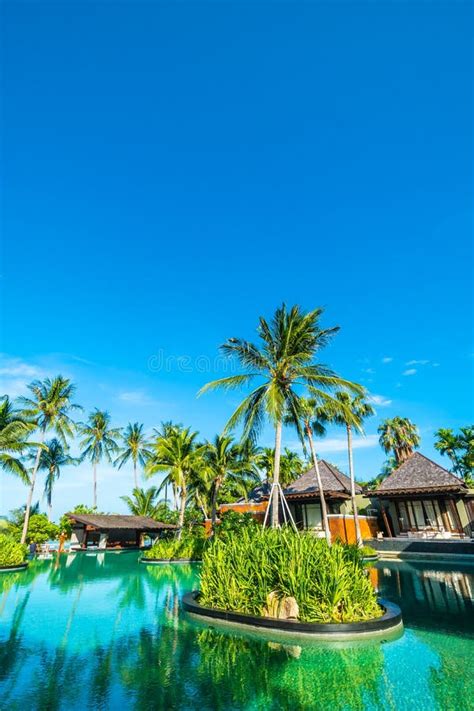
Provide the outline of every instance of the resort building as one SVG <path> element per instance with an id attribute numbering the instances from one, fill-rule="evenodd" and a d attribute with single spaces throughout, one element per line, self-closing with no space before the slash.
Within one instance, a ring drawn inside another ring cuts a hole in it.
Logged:
<path id="1" fill-rule="evenodd" d="M 449 538 L 460 538 L 472 535 L 474 527 L 474 492 L 470 491 L 462 480 L 420 453 L 416 452 L 400 466 L 389 475 L 371 495 L 378 501 L 385 534 L 390 537 L 395 536 Z"/>
<path id="2" fill-rule="evenodd" d="M 92 546 L 101 549 L 114 548 L 112 549 L 135 548 L 142 547 L 145 536 L 154 539 L 164 531 L 177 529 L 175 525 L 163 523 L 146 516 L 120 515 L 87 515 L 68 513 L 72 525 L 71 548 L 79 550 Z"/>
<path id="3" fill-rule="evenodd" d="M 354 543 L 356 539 L 352 512 L 350 479 L 335 466 L 324 460 L 319 460 L 318 465 L 324 496 L 327 506 L 330 530 L 333 539 L 339 538 Z M 313 531 L 317 534 L 323 535 L 323 527 L 319 489 L 315 469 L 312 467 L 283 491 L 295 522 L 299 528 Z M 359 522 L 363 538 L 370 538 L 376 535 L 378 529 L 376 510 L 373 516 L 359 515 Z M 356 482 L 355 486 L 356 500 L 358 510 L 371 507 L 370 500 L 363 495 L 362 489 Z"/>
<path id="4" fill-rule="evenodd" d="M 332 537 L 351 542 L 356 540 L 350 495 L 350 479 L 333 465 L 324 460 L 319 460 L 319 469 L 328 512 L 329 523 Z M 297 527 L 306 530 L 311 530 L 317 535 L 324 535 L 318 484 L 314 467 L 312 467 L 285 489 L 284 494 Z M 247 501 L 242 500 L 236 503 L 221 505 L 220 512 L 231 510 L 241 513 L 250 512 L 260 521 L 264 519 L 270 493 L 270 483 L 264 482 L 251 491 Z M 359 515 L 362 538 L 371 538 L 376 536 L 378 529 L 376 509 L 373 516 Z M 372 506 L 370 500 L 364 496 L 361 487 L 356 483 L 355 487 L 358 510 Z"/>

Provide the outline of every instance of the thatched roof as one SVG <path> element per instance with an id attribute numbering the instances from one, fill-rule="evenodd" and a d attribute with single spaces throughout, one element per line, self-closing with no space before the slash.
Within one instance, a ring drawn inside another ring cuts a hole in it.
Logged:
<path id="1" fill-rule="evenodd" d="M 150 517 L 144 516 L 122 515 L 92 515 L 68 513 L 69 518 L 74 522 L 90 526 L 103 531 L 120 529 L 125 530 L 148 531 L 154 531 L 166 529 L 176 529 L 175 525 L 156 521 Z"/>
<path id="2" fill-rule="evenodd" d="M 256 486 L 249 492 L 248 497 L 248 503 L 260 503 L 264 499 L 268 498 L 270 493 L 271 486 L 270 481 L 266 480 Z M 240 501 L 245 503 L 245 499 L 241 499 Z"/>
<path id="3" fill-rule="evenodd" d="M 350 494 L 350 478 L 340 471 L 333 465 L 324 460 L 319 460 L 318 465 L 324 494 L 332 496 L 336 498 L 347 498 Z M 315 469 L 312 467 L 294 482 L 284 490 L 285 497 L 289 499 L 304 498 L 310 498 L 319 495 L 319 489 Z M 361 488 L 356 482 L 355 487 L 356 494 L 363 493 Z"/>
<path id="4" fill-rule="evenodd" d="M 439 465 L 416 451 L 412 456 L 391 473 L 379 486 L 377 490 L 371 493 L 377 496 L 398 495 L 424 493 L 460 493 L 468 490 L 465 484 L 457 477 Z"/>

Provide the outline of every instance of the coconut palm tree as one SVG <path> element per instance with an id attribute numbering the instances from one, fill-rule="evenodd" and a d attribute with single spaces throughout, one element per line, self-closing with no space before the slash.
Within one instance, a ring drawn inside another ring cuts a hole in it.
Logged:
<path id="1" fill-rule="evenodd" d="M 462 477 L 466 483 L 470 484 L 472 480 L 474 472 L 474 426 L 461 427 L 458 434 L 451 429 L 447 428 L 441 428 L 435 432 L 436 439 L 434 446 L 442 455 L 447 455 L 451 461 L 452 465 L 451 471 L 460 477 Z"/>
<path id="2" fill-rule="evenodd" d="M 165 478 L 159 487 L 159 491 L 170 483 L 179 498 L 178 538 L 181 538 L 184 520 L 188 489 L 194 472 L 203 466 L 203 455 L 205 448 L 204 444 L 200 446 L 196 445 L 197 432 L 191 432 L 190 428 L 184 428 L 180 425 L 174 425 L 170 423 L 165 423 L 161 431 L 157 431 L 157 438 L 151 444 L 152 457 L 147 462 L 145 468 L 145 474 L 149 477 L 157 473 L 166 473 Z"/>
<path id="3" fill-rule="evenodd" d="M 229 481 L 242 483 L 252 479 L 255 485 L 259 479 L 256 469 L 255 457 L 247 458 L 250 449 L 239 446 L 230 435 L 217 435 L 212 443 L 207 443 L 204 455 L 206 467 L 210 471 L 211 483 L 211 519 L 213 530 L 216 523 L 219 493 L 223 484 Z"/>
<path id="4" fill-rule="evenodd" d="M 120 428 L 111 428 L 110 423 L 111 419 L 108 411 L 102 411 L 97 408 L 90 413 L 86 422 L 78 425 L 79 434 L 83 438 L 80 444 L 82 460 L 87 459 L 92 463 L 93 469 L 93 508 L 97 507 L 97 465 L 104 459 L 110 463 L 113 463 L 113 455 L 117 453 L 118 449 L 117 439 L 120 437 Z"/>
<path id="5" fill-rule="evenodd" d="M 39 462 L 38 471 L 46 471 L 46 476 L 44 492 L 47 501 L 48 511 L 48 519 L 52 521 L 52 494 L 55 481 L 59 478 L 62 466 L 79 464 L 80 459 L 70 456 L 67 450 L 58 438 L 54 438 L 45 443 L 45 447 L 41 452 Z"/>
<path id="6" fill-rule="evenodd" d="M 395 418 L 384 420 L 378 428 L 379 438 L 379 442 L 385 453 L 393 452 L 398 466 L 399 466 L 412 455 L 415 449 L 419 447 L 420 439 L 417 426 L 411 422 L 408 418 L 394 417 Z"/>
<path id="7" fill-rule="evenodd" d="M 133 467 L 135 490 L 138 486 L 137 468 L 139 463 L 143 469 L 152 452 L 148 448 L 148 442 L 143 430 L 145 426 L 136 422 L 135 424 L 129 423 L 121 435 L 121 442 L 120 453 L 115 462 L 119 469 L 127 462 L 131 459 L 133 463 Z"/>
<path id="8" fill-rule="evenodd" d="M 359 395 L 352 397 L 347 391 L 338 391 L 332 400 L 326 399 L 325 403 L 318 410 L 319 419 L 323 422 L 331 422 L 345 427 L 347 435 L 348 461 L 351 486 L 351 499 L 357 545 L 362 546 L 362 539 L 358 517 L 355 490 L 355 480 L 353 458 L 353 450 L 352 437 L 354 428 L 357 432 L 364 434 L 363 421 L 367 418 L 375 414 L 374 409 L 371 404 L 364 399 L 363 395 Z"/>
<path id="9" fill-rule="evenodd" d="M 304 463 L 297 453 L 285 447 L 280 456 L 280 483 L 282 487 L 286 487 L 302 474 L 304 467 Z M 273 481 L 273 474 L 275 454 L 274 448 L 266 447 L 261 452 L 257 459 L 259 468 L 263 471 L 265 478 L 269 481 Z M 284 424 L 290 424 L 286 419 Z"/>
<path id="10" fill-rule="evenodd" d="M 33 447 L 37 447 L 38 445 L 27 440 L 28 436 L 35 428 L 35 424 L 24 417 L 20 411 L 15 408 L 9 397 L 6 395 L 0 398 L 0 467 L 4 470 L 20 478 L 27 485 L 30 483 L 28 473 L 24 464 L 20 458 L 25 454 Z"/>
<path id="11" fill-rule="evenodd" d="M 157 501 L 158 491 L 157 487 L 152 486 L 146 490 L 142 488 L 133 488 L 132 497 L 128 496 L 122 496 L 121 498 L 126 504 L 131 514 L 139 516 L 148 516 L 153 518 L 156 513 L 157 507 Z"/>
<path id="12" fill-rule="evenodd" d="M 310 386 L 315 393 L 337 388 L 348 388 L 358 394 L 362 388 L 342 379 L 326 366 L 314 363 L 317 352 L 327 344 L 340 328 L 320 329 L 319 322 L 323 310 L 319 308 L 307 313 L 302 312 L 298 305 L 288 310 L 284 304 L 276 310 L 270 323 L 260 316 L 258 331 L 261 342 L 260 346 L 239 338 L 231 338 L 220 348 L 225 355 L 235 357 L 243 369 L 243 373 L 210 382 L 201 389 L 200 394 L 216 388 L 233 389 L 248 385 L 256 379 L 260 382 L 241 403 L 228 421 L 224 433 L 233 430 L 238 424 L 243 424 L 242 439 L 257 438 L 267 417 L 275 429 L 275 449 L 273 477 L 272 526 L 279 527 L 279 495 L 282 424 L 285 413 L 295 413 L 295 421 L 299 421 L 297 415 L 299 400 L 298 387 Z"/>
<path id="13" fill-rule="evenodd" d="M 298 413 L 301 424 L 297 429 L 303 436 L 301 440 L 304 451 L 306 451 L 306 446 L 305 437 L 308 442 L 312 461 L 316 476 L 318 486 L 323 526 L 327 543 L 331 546 L 331 536 L 326 502 L 319 468 L 319 464 L 314 445 L 313 433 L 320 437 L 325 434 L 325 428 L 320 420 L 321 406 L 318 406 L 317 400 L 313 398 L 307 398 L 301 397 L 300 400 Z M 293 419 L 294 416 L 286 419 L 286 423 L 296 425 Z"/>
<path id="14" fill-rule="evenodd" d="M 76 387 L 70 380 L 59 375 L 52 379 L 48 378 L 42 381 L 37 380 L 31 383 L 28 387 L 33 397 L 23 397 L 18 400 L 23 406 L 23 416 L 27 419 L 33 421 L 39 430 L 40 436 L 35 459 L 30 479 L 30 486 L 27 501 L 21 543 L 25 544 L 28 528 L 31 506 L 41 454 L 43 450 L 46 431 L 53 430 L 57 435 L 60 441 L 66 446 L 68 437 L 72 436 L 75 430 L 75 425 L 69 414 L 74 410 L 82 408 L 78 405 L 72 402 Z"/>

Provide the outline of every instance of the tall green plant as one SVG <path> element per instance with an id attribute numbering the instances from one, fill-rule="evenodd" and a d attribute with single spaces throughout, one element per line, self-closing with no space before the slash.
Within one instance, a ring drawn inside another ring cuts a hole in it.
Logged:
<path id="1" fill-rule="evenodd" d="M 179 517 L 178 524 L 179 528 L 178 539 L 182 535 L 188 490 L 189 485 L 194 472 L 203 466 L 203 457 L 205 446 L 196 444 L 197 432 L 191 432 L 190 428 L 184 428 L 180 425 L 173 425 L 167 422 L 158 433 L 156 439 L 151 444 L 152 455 L 146 465 L 145 472 L 148 477 L 161 472 L 166 475 L 158 490 L 160 490 L 171 483 L 179 498 Z"/>
<path id="2" fill-rule="evenodd" d="M 327 401 L 320 407 L 318 412 L 320 420 L 337 424 L 345 427 L 347 436 L 347 442 L 349 473 L 351 485 L 351 500 L 357 544 L 362 547 L 362 539 L 358 515 L 355 492 L 355 479 L 353 457 L 353 430 L 363 434 L 363 421 L 375 413 L 374 408 L 361 396 L 357 396 L 353 398 L 346 392 L 342 391 L 338 391 L 332 399 Z"/>
<path id="3" fill-rule="evenodd" d="M 0 467 L 4 470 L 20 478 L 24 484 L 30 485 L 28 473 L 21 458 L 33 447 L 37 447 L 38 445 L 27 440 L 30 434 L 35 428 L 35 424 L 23 416 L 21 412 L 16 408 L 9 397 L 6 395 L 0 398 Z"/>
<path id="4" fill-rule="evenodd" d="M 382 422 L 378 429 L 380 445 L 386 454 L 393 452 L 398 467 L 413 454 L 414 450 L 418 448 L 420 444 L 420 438 L 417 426 L 408 419 L 397 416 Z"/>
<path id="5" fill-rule="evenodd" d="M 219 388 L 230 389 L 240 388 L 258 380 L 258 384 L 236 409 L 226 425 L 226 431 L 233 430 L 238 424 L 243 424 L 242 439 L 256 438 L 262 429 L 265 419 L 269 419 L 275 430 L 275 448 L 273 482 L 278 486 L 280 479 L 280 467 L 282 426 L 285 413 L 294 413 L 296 422 L 299 402 L 298 386 L 309 386 L 316 392 L 324 392 L 336 388 L 348 388 L 358 394 L 360 387 L 341 378 L 324 365 L 316 364 L 314 360 L 319 350 L 324 347 L 340 328 L 321 329 L 319 323 L 323 310 L 319 308 L 307 313 L 302 312 L 299 306 L 294 306 L 288 311 L 284 303 L 275 313 L 270 322 L 260 316 L 258 331 L 260 346 L 239 338 L 231 338 L 220 348 L 225 355 L 236 358 L 244 373 L 210 382 L 201 389 L 200 393 Z M 279 495 L 277 486 L 274 492 L 272 511 L 272 527 L 279 527 Z"/>
<path id="6" fill-rule="evenodd" d="M 201 575 L 201 601 L 205 606 L 263 616 L 271 592 L 279 598 L 294 597 L 299 607 L 299 620 L 310 622 L 357 622 L 380 616 L 382 612 L 377 602 L 376 593 L 367 576 L 361 554 L 357 547 L 336 543 L 329 547 L 325 540 L 317 539 L 309 533 L 297 535 L 290 529 L 277 530 L 243 527 L 237 536 L 217 537 L 204 551 Z"/>
<path id="7" fill-rule="evenodd" d="M 134 484 L 136 490 L 138 487 L 138 477 L 137 473 L 138 465 L 144 468 L 151 455 L 151 451 L 149 448 L 149 443 L 145 434 L 143 424 L 136 423 L 129 423 L 120 436 L 120 453 L 115 462 L 119 469 L 126 463 L 131 460 L 133 464 Z"/>
<path id="8" fill-rule="evenodd" d="M 127 507 L 131 514 L 139 516 L 148 516 L 154 518 L 156 515 L 158 508 L 157 500 L 158 492 L 158 488 L 153 486 L 145 490 L 145 489 L 137 487 L 133 489 L 132 496 L 122 496 L 121 499 L 126 503 Z"/>
<path id="9" fill-rule="evenodd" d="M 120 435 L 120 429 L 110 427 L 111 418 L 107 411 L 102 411 L 97 408 L 89 414 L 87 421 L 78 425 L 79 433 L 82 438 L 80 444 L 82 460 L 87 459 L 92 463 L 93 471 L 93 507 L 97 507 L 97 465 L 104 459 L 110 463 L 113 463 L 113 457 L 119 449 L 117 440 Z"/>
<path id="10" fill-rule="evenodd" d="M 76 388 L 74 384 L 68 379 L 59 375 L 52 379 L 48 378 L 42 381 L 36 380 L 28 386 L 32 396 L 20 398 L 25 418 L 34 422 L 40 433 L 39 443 L 30 479 L 30 484 L 26 507 L 24 524 L 20 543 L 25 543 L 27 534 L 31 506 L 41 454 L 43 448 L 46 432 L 52 430 L 56 433 L 60 441 L 66 446 L 68 437 L 72 437 L 75 430 L 75 425 L 69 414 L 74 410 L 81 408 L 72 401 Z"/>
<path id="11" fill-rule="evenodd" d="M 45 448 L 41 451 L 38 469 L 40 471 L 45 471 L 46 475 L 44 491 L 48 508 L 48 519 L 52 521 L 52 497 L 54 485 L 57 480 L 60 476 L 61 470 L 64 466 L 79 464 L 80 459 L 72 457 L 62 443 L 57 437 L 45 443 Z"/>

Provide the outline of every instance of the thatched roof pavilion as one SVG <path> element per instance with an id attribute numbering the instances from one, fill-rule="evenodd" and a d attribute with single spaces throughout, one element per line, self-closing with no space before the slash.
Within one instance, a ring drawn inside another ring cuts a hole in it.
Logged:
<path id="1" fill-rule="evenodd" d="M 96 514 L 82 514 L 68 513 L 73 529 L 72 544 L 82 548 L 87 548 L 88 543 L 96 544 L 100 548 L 127 548 L 140 546 L 144 535 L 156 537 L 163 531 L 177 529 L 175 525 L 157 521 L 148 516 Z"/>

